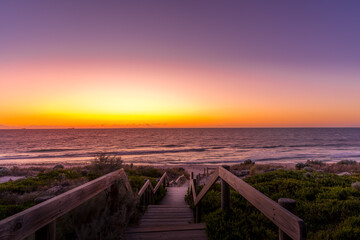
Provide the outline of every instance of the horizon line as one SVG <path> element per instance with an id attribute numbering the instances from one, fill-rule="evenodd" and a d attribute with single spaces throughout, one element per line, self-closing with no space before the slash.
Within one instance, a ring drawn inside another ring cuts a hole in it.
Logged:
<path id="1" fill-rule="evenodd" d="M 360 128 L 360 126 L 329 126 L 325 127 L 313 126 L 309 126 L 287 127 L 262 127 L 258 126 L 260 127 L 93 127 L 95 128 L 87 127 L 73 127 L 45 128 L 28 128 L 24 127 L 20 128 L 0 128 L 0 130 L 88 130 L 95 129 L 93 130 L 106 129 L 308 129 L 321 128 L 326 129 L 347 128 Z"/>

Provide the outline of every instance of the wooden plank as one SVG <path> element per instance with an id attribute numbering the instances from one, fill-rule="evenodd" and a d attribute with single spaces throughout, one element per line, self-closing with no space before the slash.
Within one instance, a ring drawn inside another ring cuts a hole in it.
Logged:
<path id="1" fill-rule="evenodd" d="M 147 214 L 142 217 L 145 218 L 157 218 L 166 217 L 170 217 L 174 218 L 174 213 L 163 213 L 161 214 Z M 176 213 L 176 216 L 177 218 L 184 217 L 192 216 L 194 214 L 190 213 Z"/>
<path id="2" fill-rule="evenodd" d="M 127 178 L 124 170 L 122 169 L 108 174 L 71 190 L 23 211 L 0 221 L 0 239 L 10 239 L 15 240 L 24 238 L 51 222 L 98 194 L 108 188 L 117 180 L 122 179 L 126 182 Z"/>
<path id="3" fill-rule="evenodd" d="M 153 192 L 155 194 L 162 183 L 167 176 L 166 171 L 162 176 L 157 184 L 154 189 Z"/>
<path id="4" fill-rule="evenodd" d="M 212 175 L 209 180 L 202 189 L 194 201 L 194 204 L 195 206 L 198 205 L 201 200 L 209 190 L 212 186 L 212 185 L 216 183 L 216 182 L 219 177 L 219 168 L 215 170 L 215 171 Z"/>
<path id="5" fill-rule="evenodd" d="M 177 206 L 179 205 L 148 205 L 148 209 L 151 208 L 189 208 L 189 206 L 187 205 L 183 205 Z"/>
<path id="6" fill-rule="evenodd" d="M 162 216 L 148 216 L 143 218 L 146 219 L 148 220 L 151 219 L 174 219 L 174 216 L 164 215 Z M 190 215 L 184 215 L 176 217 L 179 219 L 182 218 L 191 218 L 194 216 Z"/>
<path id="7" fill-rule="evenodd" d="M 177 206 L 182 206 L 186 205 L 186 203 L 184 199 L 185 195 L 187 192 L 187 187 L 170 187 L 172 188 L 167 188 L 167 193 L 163 200 L 162 200 L 160 204 L 170 205 Z"/>
<path id="8" fill-rule="evenodd" d="M 148 207 L 147 212 L 184 212 L 193 211 L 188 207 L 182 207 L 180 208 L 174 207 L 172 208 L 149 208 Z M 174 206 L 176 206 L 175 204 Z"/>
<path id="9" fill-rule="evenodd" d="M 190 182 L 190 186 L 192 193 L 194 203 L 196 200 L 197 195 L 196 194 L 196 189 L 194 181 L 194 179 L 191 179 Z"/>
<path id="10" fill-rule="evenodd" d="M 140 189 L 138 193 L 138 197 L 140 197 L 144 194 L 146 190 L 151 184 L 150 180 L 148 179 L 144 184 L 141 189 Z"/>
<path id="11" fill-rule="evenodd" d="M 38 240 L 55 240 L 56 238 L 56 221 L 54 221 L 50 223 L 41 228 L 35 232 L 35 239 Z"/>
<path id="12" fill-rule="evenodd" d="M 228 184 L 238 192 L 253 205 L 260 211 L 270 220 L 275 224 L 283 231 L 292 238 L 298 240 L 305 239 L 305 225 L 302 219 L 293 214 L 257 190 L 234 175 L 230 172 L 221 167 L 218 168 L 219 173 L 219 177 L 226 181 Z"/>
<path id="13" fill-rule="evenodd" d="M 155 211 L 146 211 L 145 215 L 143 216 L 148 216 L 146 215 L 151 214 L 153 215 L 158 213 L 161 214 L 167 214 L 171 215 L 172 213 L 172 215 L 177 214 L 191 214 L 194 212 L 190 209 L 184 211 L 184 210 L 179 211 L 181 210 L 176 211 L 178 210 L 168 211 L 164 211 L 162 209 L 158 209 L 163 211 L 158 212 L 154 210 Z"/>
<path id="14" fill-rule="evenodd" d="M 181 178 L 185 177 L 186 176 L 182 175 L 180 176 L 176 179 L 175 183 L 178 184 L 178 182 L 179 182 Z"/>
<path id="15" fill-rule="evenodd" d="M 148 227 L 150 226 L 135 228 L 129 229 L 125 232 L 128 233 L 136 233 L 155 232 L 174 231 L 196 230 L 204 230 L 205 228 L 205 224 L 178 224 L 180 225 L 168 226 L 154 226 Z"/>
<path id="16" fill-rule="evenodd" d="M 163 232 L 143 233 L 132 233 L 126 234 L 126 239 L 147 240 L 155 240 L 153 239 L 160 240 L 170 240 L 168 239 L 175 240 L 194 239 L 199 240 L 203 240 L 208 239 L 204 230 L 188 230 L 186 231 L 171 231 Z"/>
<path id="17" fill-rule="evenodd" d="M 230 207 L 230 189 L 229 185 L 225 180 L 221 180 L 221 209 L 224 211 L 229 209 Z M 230 166 L 224 166 L 222 167 L 228 171 L 230 170 Z"/>
<path id="18" fill-rule="evenodd" d="M 193 219 L 192 215 L 191 217 L 174 218 L 172 218 L 173 220 L 171 221 L 175 222 L 178 221 L 182 221 L 193 220 Z M 140 221 L 142 222 L 154 222 L 154 220 L 152 219 L 147 219 L 145 218 Z M 159 222 L 164 221 L 168 221 L 165 219 L 169 219 L 167 218 L 161 218 L 157 220 Z"/>
<path id="19" fill-rule="evenodd" d="M 154 221 L 155 220 L 148 221 L 150 220 L 144 221 L 142 221 L 140 226 L 152 226 L 157 225 L 155 226 L 164 225 L 171 225 L 186 224 L 190 224 L 194 223 L 193 219 L 191 218 L 185 218 L 183 219 L 179 219 L 175 221 L 176 220 L 166 219 L 161 219 Z"/>

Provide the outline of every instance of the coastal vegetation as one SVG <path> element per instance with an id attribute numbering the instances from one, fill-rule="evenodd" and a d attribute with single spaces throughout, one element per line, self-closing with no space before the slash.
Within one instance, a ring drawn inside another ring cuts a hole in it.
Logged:
<path id="1" fill-rule="evenodd" d="M 140 206 L 136 196 L 137 192 L 148 178 L 155 187 L 157 182 L 164 172 L 164 170 L 146 166 L 142 166 L 124 165 L 120 157 L 103 154 L 99 154 L 90 165 L 81 167 L 65 168 L 61 165 L 58 165 L 53 168 L 47 168 L 32 169 L 27 172 L 23 169 L 16 168 L 10 169 L 10 173 L 19 172 L 34 175 L 23 179 L 7 182 L 0 184 L 0 219 L 3 219 L 49 199 L 92 180 L 123 167 L 128 176 L 131 187 L 133 191 L 129 192 L 122 184 L 118 184 L 119 186 L 118 194 L 120 201 L 119 205 L 116 211 L 114 212 L 109 199 L 109 195 L 106 191 L 99 194 L 63 216 L 57 219 L 57 239 L 71 239 L 75 238 L 86 239 L 91 239 L 91 236 L 96 236 L 105 239 L 111 239 L 115 236 L 118 236 L 124 228 L 129 222 L 136 222 L 144 209 Z M 161 185 L 157 193 L 154 197 L 154 202 L 158 202 L 166 195 L 166 189 Z M 180 168 L 166 169 L 170 175 L 175 177 L 185 173 L 185 170 Z"/>
<path id="2" fill-rule="evenodd" d="M 306 224 L 308 239 L 360 239 L 360 234 L 360 192 L 358 187 L 360 179 L 360 174 L 337 176 L 339 175 L 323 172 L 308 172 L 305 170 L 292 171 L 279 170 L 258 174 L 243 179 L 244 181 L 275 201 L 281 198 L 291 198 L 296 200 L 297 205 L 296 210 L 296 215 L 303 219 Z M 278 230 L 275 225 L 238 193 L 232 190 L 231 193 L 231 209 L 225 212 L 220 210 L 221 200 L 221 188 L 220 184 L 215 184 L 202 201 L 202 218 L 206 225 L 207 232 L 210 239 L 274 239 L 278 238 Z M 200 191 L 202 187 L 198 186 L 196 191 Z"/>

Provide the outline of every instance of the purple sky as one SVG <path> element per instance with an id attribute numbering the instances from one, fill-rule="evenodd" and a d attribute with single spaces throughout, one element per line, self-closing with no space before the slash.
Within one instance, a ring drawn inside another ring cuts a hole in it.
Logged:
<path id="1" fill-rule="evenodd" d="M 252 63 L 259 64 L 274 64 L 302 66 L 336 67 L 353 68 L 358 67 L 360 63 L 360 1 L 82 1 L 27 1 L 0 1 L 0 61 L 19 60 L 34 58 L 55 58 L 71 56 L 101 58 L 118 57 L 174 59 L 217 62 L 224 64 Z"/>

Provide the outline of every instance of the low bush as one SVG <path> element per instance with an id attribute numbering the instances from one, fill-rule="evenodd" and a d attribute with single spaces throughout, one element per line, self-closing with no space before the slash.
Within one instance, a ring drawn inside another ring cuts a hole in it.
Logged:
<path id="1" fill-rule="evenodd" d="M 360 181 L 360 175 L 356 174 L 351 176 L 340 176 L 333 174 L 312 172 L 310 176 L 305 176 L 303 171 L 289 171 L 280 170 L 256 175 L 243 179 L 248 183 L 275 201 L 281 198 L 291 198 L 296 200 L 297 204 L 297 215 L 305 221 L 307 230 L 308 239 L 358 239 L 359 234 L 360 224 L 355 226 L 360 220 L 360 192 L 351 186 L 352 183 Z M 215 184 L 202 201 L 202 210 L 203 216 L 210 239 L 238 239 L 240 235 L 242 239 L 276 239 L 278 236 L 278 230 L 276 226 L 248 202 L 239 194 L 232 190 L 231 193 L 231 211 L 224 213 L 220 210 L 221 189 L 220 184 Z M 201 187 L 196 190 L 200 191 Z"/>
<path id="2" fill-rule="evenodd" d="M 342 165 L 355 165 L 358 163 L 356 161 L 352 160 L 342 160 L 338 162 L 337 163 L 337 164 Z"/>
<path id="3" fill-rule="evenodd" d="M 239 170 L 237 171 L 246 170 L 250 170 L 250 169 L 255 163 L 256 162 L 252 162 L 249 158 L 248 160 L 246 160 L 242 163 L 231 166 L 231 170 Z"/>
<path id="4" fill-rule="evenodd" d="M 120 156 L 112 156 L 105 153 L 99 153 L 95 158 L 89 167 L 88 178 L 90 180 L 92 180 L 101 176 L 119 169 L 123 167 L 123 162 Z"/>

